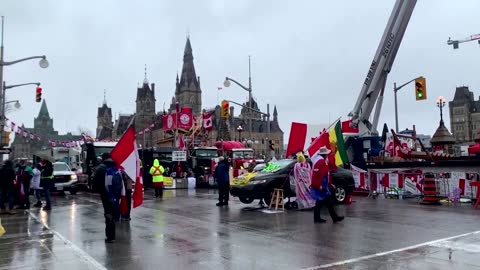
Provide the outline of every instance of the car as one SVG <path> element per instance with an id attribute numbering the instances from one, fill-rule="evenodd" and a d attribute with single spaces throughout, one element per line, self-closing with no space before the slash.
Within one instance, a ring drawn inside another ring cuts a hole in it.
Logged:
<path id="1" fill-rule="evenodd" d="M 53 165 L 54 172 L 53 173 L 54 178 L 55 186 L 54 190 L 61 191 L 68 190 L 70 194 L 75 195 L 77 192 L 78 175 L 75 172 L 71 170 L 67 163 L 63 162 L 54 162 Z"/>
<path id="2" fill-rule="evenodd" d="M 262 163 L 263 164 L 257 164 L 254 168 L 252 172 L 248 172 L 241 175 L 237 177 L 232 179 L 230 184 L 233 185 L 243 185 L 248 184 L 248 182 L 266 167 L 266 164 Z"/>
<path id="3" fill-rule="evenodd" d="M 292 159 L 285 159 L 273 162 L 266 167 L 260 172 L 256 176 L 252 177 L 248 183 L 236 184 L 231 185 L 230 194 L 234 197 L 238 197 L 241 202 L 247 204 L 252 202 L 256 199 L 263 200 L 266 204 L 270 203 L 272 190 L 276 188 L 282 188 L 284 191 L 284 197 L 295 197 L 295 191 L 290 186 L 290 178 L 293 177 L 293 169 L 296 161 Z M 339 167 L 336 172 L 331 173 L 332 183 L 335 187 L 334 195 L 337 202 L 342 204 L 345 200 L 346 196 L 352 193 L 355 187 L 353 176 L 350 170 Z"/>

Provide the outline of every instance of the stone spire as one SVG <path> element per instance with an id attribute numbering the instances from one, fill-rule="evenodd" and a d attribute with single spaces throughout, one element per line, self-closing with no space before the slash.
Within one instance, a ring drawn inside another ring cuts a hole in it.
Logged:
<path id="1" fill-rule="evenodd" d="M 145 63 L 144 72 L 144 79 L 143 84 L 147 84 L 148 86 L 149 82 L 147 78 L 147 67 Z"/>
<path id="2" fill-rule="evenodd" d="M 50 118 L 48 109 L 46 103 L 45 99 L 44 98 L 37 118 L 45 117 L 46 118 Z"/>
<path id="3" fill-rule="evenodd" d="M 273 117 L 273 121 L 278 121 L 278 114 L 276 105 L 274 106 Z"/>
<path id="4" fill-rule="evenodd" d="M 190 39 L 188 36 L 187 39 L 184 51 L 183 66 L 180 79 L 180 87 L 183 87 L 192 88 L 188 90 L 193 90 L 200 91 L 199 85 L 193 61 L 193 56 L 191 44 Z"/>

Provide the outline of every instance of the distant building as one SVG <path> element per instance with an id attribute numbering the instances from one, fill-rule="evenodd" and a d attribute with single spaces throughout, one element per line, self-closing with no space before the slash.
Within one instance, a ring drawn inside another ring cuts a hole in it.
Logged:
<path id="1" fill-rule="evenodd" d="M 113 129 L 112 114 L 112 110 L 111 108 L 107 106 L 107 103 L 105 99 L 102 106 L 98 108 L 97 119 L 96 139 L 101 140 L 112 139 L 113 137 Z"/>
<path id="2" fill-rule="evenodd" d="M 453 100 L 449 102 L 450 124 L 450 129 L 457 143 L 466 145 L 474 143 L 477 129 L 480 128 L 480 99 L 475 101 L 474 93 L 470 91 L 468 87 L 463 86 L 461 87 L 457 87 L 455 93 Z"/>
<path id="3" fill-rule="evenodd" d="M 53 125 L 53 118 L 50 117 L 45 99 L 44 98 L 38 116 L 34 120 L 34 128 L 25 128 L 22 124 L 22 129 L 32 133 L 43 137 L 43 140 L 31 139 L 28 135 L 26 139 L 20 135 L 16 135 L 11 146 L 12 151 L 9 157 L 13 159 L 18 158 L 27 158 L 31 159 L 36 152 L 50 148 L 51 146 L 48 140 L 67 141 L 78 140 L 79 136 L 75 136 L 70 133 L 63 135 L 59 135 L 58 131 L 55 131 Z"/>

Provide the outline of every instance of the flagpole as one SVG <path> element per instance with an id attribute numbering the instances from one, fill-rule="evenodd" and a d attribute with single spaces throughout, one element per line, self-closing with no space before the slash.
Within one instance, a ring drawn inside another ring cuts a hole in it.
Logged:
<path id="1" fill-rule="evenodd" d="M 332 124 L 330 124 L 326 130 L 328 131 L 332 126 L 336 125 L 337 122 L 341 120 L 341 117 L 337 118 Z"/>

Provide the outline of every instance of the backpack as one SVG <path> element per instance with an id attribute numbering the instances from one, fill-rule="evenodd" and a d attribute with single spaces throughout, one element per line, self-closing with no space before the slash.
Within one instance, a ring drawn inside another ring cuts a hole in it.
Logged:
<path id="1" fill-rule="evenodd" d="M 106 172 L 105 179 L 105 186 L 109 194 L 114 198 L 120 198 L 124 183 L 123 184 L 123 179 L 122 175 L 121 170 L 114 168 L 108 168 Z"/>

